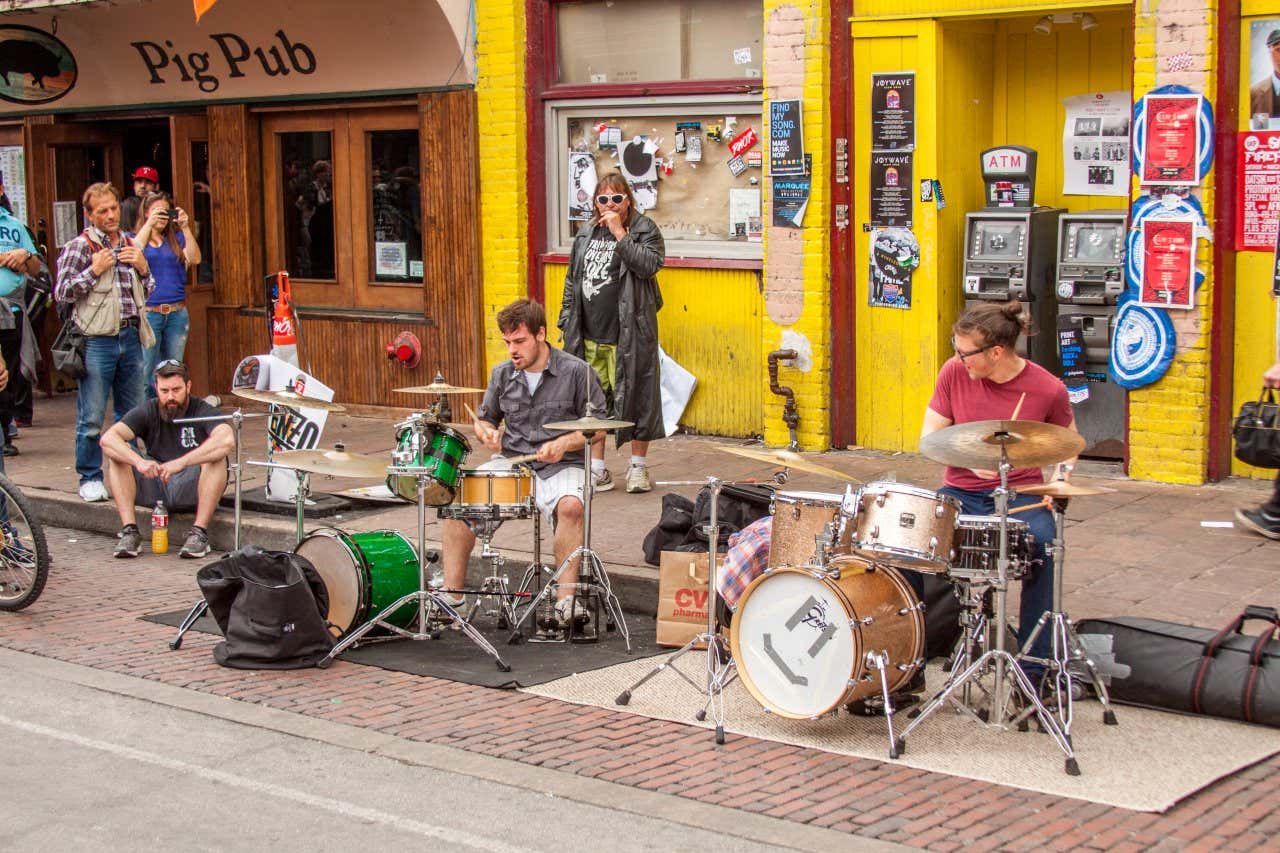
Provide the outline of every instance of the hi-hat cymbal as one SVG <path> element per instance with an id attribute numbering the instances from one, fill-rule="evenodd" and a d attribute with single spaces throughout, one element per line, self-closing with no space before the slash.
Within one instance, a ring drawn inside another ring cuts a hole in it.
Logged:
<path id="1" fill-rule="evenodd" d="M 1079 485 L 1063 480 L 1053 480 L 1046 483 L 1017 487 L 1018 494 L 1045 495 L 1052 497 L 1066 497 L 1089 496 L 1116 492 L 1116 489 L 1097 486 L 1092 487 Z"/>
<path id="2" fill-rule="evenodd" d="M 398 393 L 421 394 L 457 394 L 484 393 L 485 389 L 453 386 L 445 382 L 434 382 L 427 385 L 392 389 Z"/>
<path id="3" fill-rule="evenodd" d="M 235 396 L 260 402 L 293 408 L 306 408 L 334 412 L 346 412 L 344 405 L 303 395 L 289 390 L 272 391 L 247 388 L 233 388 L 232 392 Z"/>
<path id="4" fill-rule="evenodd" d="M 731 445 L 712 445 L 718 450 L 778 466 L 841 479 L 852 482 L 862 482 L 855 477 L 825 466 L 805 460 L 801 455 L 793 451 L 782 449 L 769 450 Z"/>
<path id="5" fill-rule="evenodd" d="M 293 450 L 275 452 L 272 457 L 273 463 L 298 470 L 324 475 L 374 480 L 387 477 L 388 459 L 348 453 L 336 450 Z"/>
<path id="6" fill-rule="evenodd" d="M 1074 431 L 1045 422 L 1014 420 L 988 420 L 953 425 L 926 436 L 920 443 L 920 452 L 932 460 L 955 467 L 989 470 L 999 469 L 1002 448 L 1006 450 L 1010 464 L 1017 468 L 1051 465 L 1077 456 L 1085 447 L 1085 439 Z"/>
<path id="7" fill-rule="evenodd" d="M 587 416 L 573 420 L 556 422 L 544 424 L 544 428 L 559 430 L 598 431 L 611 431 L 634 426 L 634 422 L 614 419 L 603 419 Z"/>

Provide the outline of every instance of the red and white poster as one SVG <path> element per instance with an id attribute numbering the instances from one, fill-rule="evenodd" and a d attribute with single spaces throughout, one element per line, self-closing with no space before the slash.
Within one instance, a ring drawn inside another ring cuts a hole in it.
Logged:
<path id="1" fill-rule="evenodd" d="M 1198 184 L 1197 165 L 1199 146 L 1199 95 L 1167 94 L 1146 96 L 1145 127 L 1141 181 L 1145 185 L 1175 185 L 1184 186 Z"/>
<path id="2" fill-rule="evenodd" d="M 1142 276 L 1138 305 L 1171 309 L 1190 309 L 1194 307 L 1194 289 L 1196 234 L 1196 222 L 1188 219 L 1148 219 L 1141 222 Z"/>
<path id="3" fill-rule="evenodd" d="M 1280 220 L 1280 131 L 1255 131 L 1238 134 L 1238 159 L 1235 228 L 1235 249 L 1241 251 L 1274 251 L 1277 239 L 1277 224 Z"/>

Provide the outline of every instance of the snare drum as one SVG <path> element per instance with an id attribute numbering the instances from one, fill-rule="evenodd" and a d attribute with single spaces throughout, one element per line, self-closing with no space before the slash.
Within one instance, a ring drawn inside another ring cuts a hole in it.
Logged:
<path id="1" fill-rule="evenodd" d="M 1000 520 L 998 516 L 961 515 L 959 518 L 952 562 L 949 571 L 952 576 L 962 580 L 977 581 L 998 579 L 997 562 L 999 551 L 999 530 Z M 1025 575 L 1035 554 L 1035 540 L 1026 521 L 1011 518 L 1007 520 L 1009 565 L 1008 579 L 1018 579 Z"/>
<path id="2" fill-rule="evenodd" d="M 334 636 L 341 637 L 379 613 L 383 608 L 404 596 L 418 590 L 420 578 L 416 548 L 397 531 L 383 530 L 351 534 L 335 528 L 321 528 L 304 538 L 295 549 L 295 553 L 311 562 L 324 582 L 330 600 L 326 619 Z M 383 619 L 404 629 L 417 617 L 418 609 L 415 603 L 407 603 Z"/>
<path id="3" fill-rule="evenodd" d="M 947 571 L 961 504 L 954 497 L 900 483 L 879 482 L 867 484 L 858 491 L 852 551 L 869 559 L 930 573 L 942 573 Z"/>
<path id="4" fill-rule="evenodd" d="M 827 570 L 812 566 L 771 568 L 746 587 L 732 620 L 730 642 L 738 673 L 750 693 L 766 710 L 791 719 L 814 719 L 846 703 L 882 692 L 879 673 L 865 660 L 868 651 L 888 654 L 886 675 L 890 692 L 907 683 L 924 662 L 924 624 L 919 600 L 898 570 L 848 555 L 833 558 Z"/>
<path id="5" fill-rule="evenodd" d="M 447 426 L 432 424 L 423 429 L 419 426 L 407 426 L 398 431 L 396 448 L 392 452 L 392 465 L 423 470 L 428 478 L 424 484 L 424 503 L 430 506 L 442 506 L 452 502 L 462 469 L 462 465 L 471 449 L 465 435 Z M 392 474 L 387 477 L 386 485 L 391 492 L 410 502 L 417 502 L 417 477 L 406 474 Z"/>
<path id="6" fill-rule="evenodd" d="M 530 518 L 534 510 L 534 476 L 526 469 L 489 470 L 481 469 L 466 469 L 461 472 L 461 479 L 456 496 L 451 504 L 440 509 L 440 515 L 447 518 L 520 519 Z"/>
<path id="7" fill-rule="evenodd" d="M 768 566 L 777 566 L 813 563 L 816 546 L 815 537 L 822 532 L 827 524 L 840 519 L 840 508 L 844 499 L 842 494 L 799 491 L 775 492 L 772 501 L 773 516 Z M 827 553 L 832 555 L 849 553 L 853 523 L 847 519 L 838 531 L 838 540 Z"/>

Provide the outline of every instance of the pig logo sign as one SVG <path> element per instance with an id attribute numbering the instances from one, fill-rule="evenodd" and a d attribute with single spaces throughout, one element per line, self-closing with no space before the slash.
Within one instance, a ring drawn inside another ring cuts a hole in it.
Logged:
<path id="1" fill-rule="evenodd" d="M 0 100 L 27 105 L 43 104 L 57 100 L 65 95 L 75 86 L 77 78 L 77 65 L 68 47 L 56 37 L 35 28 L 17 25 L 0 25 Z"/>

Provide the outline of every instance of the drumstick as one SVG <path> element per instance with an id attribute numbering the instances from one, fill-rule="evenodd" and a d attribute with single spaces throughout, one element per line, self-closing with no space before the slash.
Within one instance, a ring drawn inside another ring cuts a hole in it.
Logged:
<path id="1" fill-rule="evenodd" d="M 1009 510 L 1008 514 L 1012 515 L 1037 508 L 1046 507 L 1050 506 L 1050 502 L 1045 501 L 1029 504 Z"/>
<path id="2" fill-rule="evenodd" d="M 537 453 L 528 454 L 507 458 L 504 460 L 513 465 L 537 460 Z"/>
<path id="3" fill-rule="evenodd" d="M 472 417 L 473 421 L 479 420 L 475 412 L 469 404 L 464 401 L 463 403 L 464 407 L 468 414 Z"/>
<path id="4" fill-rule="evenodd" d="M 1027 392 L 1023 392 L 1020 397 L 1011 417 L 1010 420 L 1017 420 Z"/>

